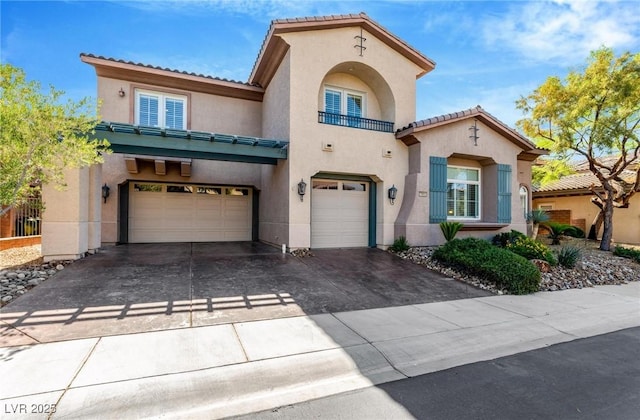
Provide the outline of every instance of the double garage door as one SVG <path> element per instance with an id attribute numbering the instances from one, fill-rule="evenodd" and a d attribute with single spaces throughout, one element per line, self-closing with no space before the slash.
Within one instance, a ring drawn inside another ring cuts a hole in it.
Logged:
<path id="1" fill-rule="evenodd" d="M 227 186 L 209 186 L 131 182 L 129 194 L 130 198 L 128 228 L 129 242 L 134 243 L 165 242 L 208 242 L 231 241 L 252 241 L 252 189 Z"/>
<path id="2" fill-rule="evenodd" d="M 311 220 L 311 248 L 317 248 L 365 247 L 369 245 L 369 193 L 370 183 L 361 181 L 332 180 L 312 179 L 312 186 L 311 205 L 312 209 Z"/>

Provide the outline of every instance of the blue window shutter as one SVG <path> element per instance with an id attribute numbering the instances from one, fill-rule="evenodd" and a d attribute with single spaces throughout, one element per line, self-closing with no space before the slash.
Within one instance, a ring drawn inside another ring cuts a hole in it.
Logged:
<path id="1" fill-rule="evenodd" d="M 355 95 L 348 94 L 347 97 L 347 115 L 349 116 L 362 117 L 362 97 Z"/>
<path id="2" fill-rule="evenodd" d="M 327 89 L 325 92 L 325 112 L 335 114 L 341 114 L 341 96 L 340 92 L 335 91 Z"/>
<path id="3" fill-rule="evenodd" d="M 158 98 L 153 96 L 143 95 L 139 95 L 139 125 L 152 126 L 158 126 Z"/>
<path id="4" fill-rule="evenodd" d="M 165 102 L 165 123 L 166 127 L 176 129 L 184 129 L 184 101 L 179 99 L 167 98 Z"/>
<path id="5" fill-rule="evenodd" d="M 431 156 L 429 161 L 430 163 L 430 173 L 429 189 L 430 193 L 429 204 L 429 223 L 439 223 L 447 221 L 447 208 L 446 204 L 447 190 L 447 159 L 443 157 L 439 157 Z"/>
<path id="6" fill-rule="evenodd" d="M 498 164 L 498 201 L 497 206 L 498 210 L 497 223 L 511 223 L 511 178 L 512 172 L 511 165 L 503 164 Z"/>

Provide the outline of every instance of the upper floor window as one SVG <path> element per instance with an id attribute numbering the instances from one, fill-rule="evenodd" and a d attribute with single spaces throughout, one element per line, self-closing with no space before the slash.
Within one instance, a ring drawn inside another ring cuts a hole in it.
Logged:
<path id="1" fill-rule="evenodd" d="M 325 87 L 325 112 L 332 114 L 346 115 L 359 118 L 364 117 L 365 93 L 353 91 L 333 87 Z"/>
<path id="2" fill-rule="evenodd" d="M 135 124 L 154 127 L 178 129 L 186 129 L 186 120 L 187 98 L 186 96 L 170 94 L 141 90 L 136 90 L 136 101 Z"/>
<path id="3" fill-rule="evenodd" d="M 447 166 L 447 217 L 454 219 L 480 219 L 480 169 L 454 166 Z"/>

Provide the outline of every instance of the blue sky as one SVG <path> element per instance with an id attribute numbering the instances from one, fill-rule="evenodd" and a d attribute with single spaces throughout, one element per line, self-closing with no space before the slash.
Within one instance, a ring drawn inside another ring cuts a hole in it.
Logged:
<path id="1" fill-rule="evenodd" d="M 374 20 L 436 62 L 436 69 L 417 81 L 417 115 L 418 120 L 479 105 L 512 127 L 522 115 L 513 105 L 516 99 L 529 93 L 551 75 L 564 76 L 569 69 L 576 69 L 583 65 L 590 51 L 604 45 L 614 48 L 615 52 L 640 51 L 640 3 L 636 1 L 428 1 L 316 1 L 294 0 L 257 1 L 244 0 L 180 1 L 51 1 L 41 2 L 1 0 L 1 61 L 23 68 L 29 78 L 65 91 L 71 99 L 96 95 L 96 77 L 92 67 L 80 62 L 78 55 L 82 52 L 242 81 L 247 80 L 271 20 L 281 18 L 366 12 Z"/>

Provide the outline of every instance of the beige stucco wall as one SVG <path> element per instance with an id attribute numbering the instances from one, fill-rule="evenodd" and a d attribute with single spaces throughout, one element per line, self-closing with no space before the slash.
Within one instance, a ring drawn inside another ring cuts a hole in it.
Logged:
<path id="1" fill-rule="evenodd" d="M 294 207 L 298 204 L 294 201 L 290 201 L 289 189 L 291 185 L 289 172 L 290 158 L 290 148 L 289 152 L 289 160 L 279 161 L 277 166 L 269 165 L 262 165 L 262 186 L 260 194 L 259 217 L 259 240 L 278 245 L 285 244 L 289 247 L 289 210 L 290 202 Z M 290 140 L 291 91 L 289 86 L 290 70 L 290 54 L 287 53 L 275 74 L 264 95 L 263 112 L 263 133 L 265 137 Z"/>
<path id="2" fill-rule="evenodd" d="M 64 174 L 66 188 L 59 190 L 50 185 L 43 185 L 42 196 L 45 209 L 42 215 L 42 239 L 41 250 L 45 261 L 81 258 L 89 249 L 89 240 L 90 202 L 96 200 L 90 200 L 90 187 L 91 181 L 89 167 L 80 169 L 67 169 Z"/>
<path id="3" fill-rule="evenodd" d="M 640 244 L 640 197 L 632 197 L 629 208 L 625 209 L 615 209 L 613 220 L 613 239 L 615 243 Z M 592 223 L 599 212 L 599 208 L 590 201 L 591 196 L 573 196 L 569 197 L 549 197 L 537 198 L 533 200 L 533 208 L 536 209 L 541 205 L 552 205 L 554 210 L 571 210 L 571 219 L 585 219 L 587 235 Z"/>
<path id="4" fill-rule="evenodd" d="M 396 224 L 396 236 L 405 236 L 411 245 L 438 245 L 445 242 L 438 224 L 429 224 L 429 156 L 446 157 L 449 165 L 456 165 L 481 168 L 481 223 L 497 223 L 497 164 L 509 164 L 512 169 L 511 192 L 511 207 L 512 223 L 507 227 L 499 230 L 481 231 L 465 231 L 458 233 L 459 237 L 471 236 L 489 238 L 502 231 L 513 229 L 525 232 L 527 227 L 518 192 L 521 183 L 530 184 L 525 178 L 530 171 L 530 163 L 518 161 L 517 156 L 522 150 L 478 120 L 479 136 L 477 147 L 469 137 L 469 128 L 473 123 L 472 118 L 421 131 L 415 134 L 420 143 L 411 146 L 412 170 L 406 177 L 408 188 L 406 189 L 407 203 L 402 209 Z M 419 166 L 419 170 L 412 166 Z"/>
<path id="5" fill-rule="evenodd" d="M 290 247 L 310 247 L 311 201 L 308 197 L 301 203 L 294 186 L 303 178 L 310 188 L 310 178 L 319 172 L 369 176 L 377 182 L 378 192 L 377 203 L 370 203 L 377 208 L 377 245 L 387 245 L 393 242 L 394 232 L 393 227 L 402 199 L 397 200 L 393 207 L 386 197 L 386 191 L 394 183 L 401 193 L 404 187 L 404 178 L 408 170 L 408 150 L 404 144 L 395 139 L 394 134 L 317 123 L 317 113 L 321 108 L 324 84 L 367 92 L 367 117 L 379 118 L 394 115 L 395 129 L 415 120 L 415 79 L 420 70 L 411 62 L 368 33 L 364 33 L 367 48 L 362 58 L 353 46 L 354 35 L 360 35 L 360 28 L 342 28 L 331 30 L 300 32 L 281 35 L 290 46 L 290 91 L 296 93 L 291 95 L 290 115 L 289 186 L 289 237 Z M 322 151 L 323 143 L 333 143 L 333 152 Z M 375 91 L 384 92 L 386 88 L 387 96 L 383 104 Z M 353 73 L 345 74 L 341 67 L 353 68 Z M 383 157 L 383 151 L 391 151 L 391 158 Z M 371 86 L 370 81 L 375 81 L 376 86 Z"/>
<path id="6" fill-rule="evenodd" d="M 262 102 L 213 95 L 197 92 L 193 92 L 130 82 L 123 80 L 102 77 L 98 77 L 98 97 L 102 100 L 101 115 L 102 119 L 106 121 L 129 123 L 134 124 L 134 114 L 135 88 L 188 96 L 188 107 L 187 114 L 188 124 L 187 129 L 218 133 L 260 137 L 262 130 Z M 121 88 L 126 92 L 125 97 L 119 97 L 118 92 Z"/>

